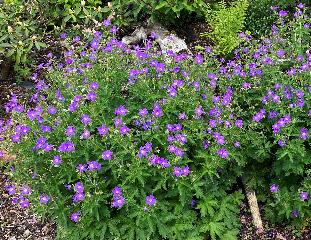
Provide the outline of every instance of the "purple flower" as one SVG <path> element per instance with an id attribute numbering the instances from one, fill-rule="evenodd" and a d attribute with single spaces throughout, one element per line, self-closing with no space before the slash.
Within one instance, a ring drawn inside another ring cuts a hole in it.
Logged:
<path id="1" fill-rule="evenodd" d="M 115 198 L 116 197 L 123 195 L 122 194 L 122 188 L 118 186 L 116 186 L 112 191 L 112 192 Z"/>
<path id="2" fill-rule="evenodd" d="M 129 112 L 128 109 L 126 109 L 124 105 L 121 105 L 115 109 L 114 114 L 117 115 L 124 116 Z"/>
<path id="3" fill-rule="evenodd" d="M 20 207 L 24 209 L 29 207 L 30 203 L 29 201 L 25 199 L 26 200 L 21 200 L 20 203 Z"/>
<path id="4" fill-rule="evenodd" d="M 139 109 L 139 113 L 138 114 L 142 117 L 147 115 L 148 114 L 148 110 L 145 108 L 141 109 Z"/>
<path id="5" fill-rule="evenodd" d="M 243 127 L 243 120 L 239 119 L 237 119 L 235 123 L 236 127 L 241 128 Z"/>
<path id="6" fill-rule="evenodd" d="M 302 140 L 306 140 L 309 136 L 309 134 L 308 129 L 304 128 L 301 128 L 300 131 L 300 137 Z"/>
<path id="7" fill-rule="evenodd" d="M 121 118 L 117 118 L 115 119 L 114 120 L 114 124 L 116 127 L 121 126 L 123 122 Z"/>
<path id="8" fill-rule="evenodd" d="M 202 106 L 199 106 L 195 108 L 195 113 L 197 117 L 200 117 L 204 112 Z"/>
<path id="9" fill-rule="evenodd" d="M 118 196 L 113 198 L 112 206 L 116 208 L 120 208 L 125 204 L 125 200 L 123 196 Z"/>
<path id="10" fill-rule="evenodd" d="M 75 192 L 82 193 L 84 192 L 84 187 L 82 182 L 78 182 L 74 185 L 74 189 L 77 191 Z"/>
<path id="11" fill-rule="evenodd" d="M 188 176 L 190 172 L 189 166 L 184 166 L 186 167 L 183 167 L 181 171 L 182 171 L 182 175 L 184 176 Z"/>
<path id="12" fill-rule="evenodd" d="M 182 145 L 186 143 L 187 141 L 187 139 L 185 135 L 183 134 L 176 134 L 175 138 L 176 136 L 176 138 Z"/>
<path id="13" fill-rule="evenodd" d="M 16 192 L 16 187 L 14 186 L 6 186 L 6 189 L 9 195 L 14 195 Z"/>
<path id="14" fill-rule="evenodd" d="M 76 43 L 80 41 L 81 37 L 79 36 L 75 36 L 73 40 L 74 43 Z"/>
<path id="15" fill-rule="evenodd" d="M 17 143 L 19 143 L 21 139 L 21 136 L 18 134 L 13 135 L 12 138 L 11 136 L 12 142 Z"/>
<path id="16" fill-rule="evenodd" d="M 105 19 L 103 22 L 103 24 L 106 28 L 107 27 L 111 25 L 111 21 L 109 19 Z"/>
<path id="17" fill-rule="evenodd" d="M 203 62 L 203 56 L 201 54 L 197 54 L 194 59 L 196 64 L 201 65 Z"/>
<path id="18" fill-rule="evenodd" d="M 270 111 L 272 112 L 269 112 L 268 118 L 271 119 L 272 119 L 278 116 L 278 112 L 274 111 Z"/>
<path id="19" fill-rule="evenodd" d="M 20 188 L 20 193 L 23 195 L 27 195 L 31 194 L 31 188 L 29 186 L 25 185 Z"/>
<path id="20" fill-rule="evenodd" d="M 85 164 L 80 164 L 77 166 L 77 170 L 80 172 L 85 172 L 87 169 L 87 165 Z"/>
<path id="21" fill-rule="evenodd" d="M 94 102 L 96 100 L 97 96 L 98 95 L 94 92 L 93 91 L 89 92 L 86 96 L 86 99 L 92 102 Z"/>
<path id="22" fill-rule="evenodd" d="M 91 134 L 89 130 L 85 129 L 84 128 L 83 134 L 82 132 L 81 137 L 84 139 L 88 139 L 89 138 Z"/>
<path id="23" fill-rule="evenodd" d="M 89 86 L 91 88 L 89 89 L 94 89 L 95 90 L 99 88 L 99 84 L 96 82 L 91 82 Z"/>
<path id="24" fill-rule="evenodd" d="M 240 148 L 240 143 L 241 142 L 238 141 L 234 142 L 234 147 L 238 148 L 239 146 Z"/>
<path id="25" fill-rule="evenodd" d="M 279 132 L 280 130 L 280 126 L 277 124 L 273 124 L 272 127 L 273 133 L 275 133 L 275 134 Z"/>
<path id="26" fill-rule="evenodd" d="M 173 169 L 173 173 L 176 177 L 187 176 L 189 175 L 190 171 L 189 167 L 187 166 L 183 167 L 174 167 Z"/>
<path id="27" fill-rule="evenodd" d="M 207 140 L 204 140 L 203 143 L 203 147 L 204 149 L 208 149 L 209 148 L 209 144 Z"/>
<path id="28" fill-rule="evenodd" d="M 184 120 L 186 118 L 186 114 L 183 112 L 184 113 L 179 113 L 178 118 L 180 120 Z"/>
<path id="29" fill-rule="evenodd" d="M 101 168 L 101 164 L 99 162 L 95 161 L 89 161 L 87 162 L 88 166 L 88 170 L 93 171 L 100 170 Z"/>
<path id="30" fill-rule="evenodd" d="M 111 160 L 113 156 L 113 152 L 110 150 L 105 150 L 107 151 L 102 152 L 102 156 L 103 160 Z"/>
<path id="31" fill-rule="evenodd" d="M 66 129 L 66 136 L 69 137 L 74 135 L 75 134 L 75 130 L 77 130 L 72 126 L 68 126 Z"/>
<path id="32" fill-rule="evenodd" d="M 309 196 L 307 192 L 301 192 L 300 195 L 300 199 L 303 201 L 308 200 Z"/>
<path id="33" fill-rule="evenodd" d="M 13 197 L 11 202 L 13 202 L 11 203 L 15 205 L 16 203 L 17 205 L 18 199 L 17 197 Z"/>
<path id="34" fill-rule="evenodd" d="M 77 192 L 72 198 L 73 202 L 75 203 L 83 201 L 85 198 L 85 196 L 83 192 Z"/>
<path id="35" fill-rule="evenodd" d="M 277 141 L 279 142 L 277 142 L 280 147 L 284 147 L 286 145 L 286 141 L 281 139 L 279 140 Z"/>
<path id="36" fill-rule="evenodd" d="M 55 166 L 59 166 L 60 165 L 62 161 L 61 156 L 57 155 L 58 156 L 54 156 L 53 163 Z"/>
<path id="37" fill-rule="evenodd" d="M 150 195 L 146 197 L 146 204 L 150 206 L 153 206 L 156 202 L 156 198 L 152 195 Z"/>
<path id="38" fill-rule="evenodd" d="M 82 114 L 81 117 L 81 123 L 85 124 L 85 125 L 89 124 L 92 120 L 88 115 L 84 114 Z"/>
<path id="39" fill-rule="evenodd" d="M 272 184 L 270 187 L 270 192 L 275 193 L 277 192 L 279 187 L 278 186 L 277 184 Z"/>
<path id="40" fill-rule="evenodd" d="M 182 175 L 182 169 L 179 167 L 174 167 L 173 170 L 173 174 L 177 177 L 183 176 Z"/>
<path id="41" fill-rule="evenodd" d="M 159 117 L 163 116 L 163 113 L 161 108 L 159 104 L 155 104 L 153 108 L 153 109 L 152 113 L 154 117 Z"/>
<path id="42" fill-rule="evenodd" d="M 228 158 L 229 154 L 227 150 L 224 148 L 220 148 L 222 149 L 217 150 L 217 154 L 222 158 Z"/>
<path id="43" fill-rule="evenodd" d="M 129 128 L 125 125 L 123 125 L 123 126 L 119 128 L 119 130 L 120 134 L 125 135 L 130 133 L 130 128 Z"/>
<path id="44" fill-rule="evenodd" d="M 68 142 L 61 143 L 59 147 L 58 146 L 58 151 L 61 152 L 71 152 L 75 151 L 75 147 L 73 142 L 71 141 L 66 141 Z"/>
<path id="45" fill-rule="evenodd" d="M 264 116 L 265 111 L 260 111 L 256 113 L 253 117 L 253 121 L 258 122 L 259 122 L 263 119 L 265 115 Z M 262 110 L 264 110 L 263 108 Z"/>
<path id="46" fill-rule="evenodd" d="M 80 212 L 73 212 L 70 216 L 70 220 L 76 223 L 80 220 Z"/>
<path id="47" fill-rule="evenodd" d="M 295 209 L 293 209 L 291 213 L 291 215 L 293 218 L 297 218 L 299 215 L 299 211 Z"/>
<path id="48" fill-rule="evenodd" d="M 112 26 L 112 28 L 110 30 L 111 33 L 116 34 L 118 30 L 119 29 L 115 26 Z"/>
<path id="49" fill-rule="evenodd" d="M 302 3 L 299 3 L 297 6 L 298 8 L 302 9 L 306 6 Z"/>
<path id="50" fill-rule="evenodd" d="M 98 128 L 97 128 L 99 135 L 103 136 L 107 135 L 108 131 L 108 129 L 106 125 L 102 125 Z"/>
<path id="51" fill-rule="evenodd" d="M 44 195 L 40 195 L 40 203 L 45 204 L 47 204 L 49 200 L 49 196 L 46 194 Z"/>
<path id="52" fill-rule="evenodd" d="M 279 17 L 285 17 L 288 13 L 288 11 L 282 10 L 280 11 L 279 12 Z"/>
<path id="53" fill-rule="evenodd" d="M 99 42 L 96 40 L 92 40 L 94 41 L 91 41 L 90 45 L 93 50 L 99 49 L 98 48 L 99 46 Z"/>
<path id="54" fill-rule="evenodd" d="M 283 58 L 285 55 L 285 51 L 283 49 L 279 49 L 277 52 L 277 56 L 281 58 Z"/>
<path id="55" fill-rule="evenodd" d="M 48 106 L 48 109 L 47 110 L 49 114 L 53 115 L 57 113 L 57 109 L 56 108 L 52 106 Z"/>
<path id="56" fill-rule="evenodd" d="M 60 34 L 60 38 L 62 39 L 65 39 L 67 36 L 68 35 L 64 32 Z"/>

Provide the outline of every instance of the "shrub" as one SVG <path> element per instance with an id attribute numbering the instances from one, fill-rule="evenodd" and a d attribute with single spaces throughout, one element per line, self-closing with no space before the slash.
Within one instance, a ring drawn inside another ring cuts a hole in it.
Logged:
<path id="1" fill-rule="evenodd" d="M 43 0 L 37 0 L 39 5 L 43 11 L 43 16 L 47 21 L 49 25 L 54 26 L 60 26 L 64 28 L 70 24 L 75 23 L 73 24 L 78 24 L 82 23 L 85 25 L 90 23 L 95 20 L 96 21 L 100 21 L 104 18 L 105 14 L 108 10 L 107 8 L 105 10 L 101 0 L 90 0 L 86 1 L 76 0 L 51 0 L 47 1 Z M 45 5 L 45 8 L 41 7 Z"/>
<path id="2" fill-rule="evenodd" d="M 31 3 L 26 6 L 18 2 L 13 2 L 11 3 L 3 3 L 0 9 L 0 60 L 7 62 L 11 60 L 15 63 L 15 67 L 21 63 L 26 63 L 29 61 L 27 58 L 29 54 L 34 48 L 39 49 L 46 46 L 42 41 L 41 33 L 42 33 L 38 25 L 41 24 L 35 18 L 36 12 L 32 11 Z M 10 65 L 6 67 L 10 67 Z M 6 77 L 2 76 L 4 78 Z"/>
<path id="3" fill-rule="evenodd" d="M 248 0 L 239 0 L 231 3 L 230 7 L 224 2 L 226 1 L 221 1 L 216 9 L 211 11 L 206 17 L 208 22 L 212 29 L 212 32 L 203 34 L 203 36 L 208 36 L 215 43 L 216 47 L 216 51 L 222 54 L 227 55 L 231 53 L 241 42 L 241 37 L 240 39 L 238 35 L 242 30 L 244 26 L 244 22 L 246 15 L 246 11 L 248 7 Z"/>
<path id="4" fill-rule="evenodd" d="M 12 113 L 12 118 L 1 125 L 3 149 L 17 154 L 16 159 L 11 165 L 10 177 L 17 182 L 6 187 L 14 203 L 55 219 L 58 224 L 58 239 L 203 239 L 208 235 L 213 239 L 235 239 L 238 232 L 239 222 L 239 205 L 243 198 L 241 192 L 233 188 L 237 178 L 242 176 L 259 194 L 259 198 L 265 202 L 266 216 L 272 221 L 292 222 L 302 228 L 304 220 L 310 218 L 310 165 L 311 157 L 309 133 L 311 93 L 309 77 L 311 54 L 305 50 L 310 48 L 310 20 L 304 17 L 303 10 L 298 10 L 293 22 L 286 22 L 286 12 L 279 11 L 281 25 L 274 27 L 273 35 L 262 42 L 255 41 L 245 34 L 240 34 L 246 44 L 235 52 L 235 58 L 227 62 L 209 52 L 191 57 L 185 54 L 159 53 L 149 40 L 143 46 L 130 49 L 105 31 L 95 31 L 90 43 L 77 39 L 67 39 L 65 33 L 61 36 L 68 49 L 63 63 L 54 66 L 45 79 L 38 78 L 37 93 L 32 96 L 32 108 L 24 109 L 14 96 L 6 106 L 7 113 Z M 104 24 L 113 34 L 118 30 L 106 20 Z M 46 66 L 48 69 L 54 60 L 51 55 Z"/>
<path id="5" fill-rule="evenodd" d="M 148 0 L 150 1 L 141 0 L 143 1 L 129 0 L 124 1 L 116 0 L 111 1 L 113 9 L 116 14 L 117 18 L 116 20 L 119 25 L 127 25 L 135 23 L 138 19 L 143 18 L 150 17 L 154 20 L 161 21 L 165 23 L 169 22 L 173 23 L 177 21 L 184 16 L 188 16 L 192 13 L 203 16 L 207 10 L 209 6 L 209 2 L 215 2 L 213 1 L 196 0 L 192 1 L 186 0 L 181 1 L 169 0 Z"/>

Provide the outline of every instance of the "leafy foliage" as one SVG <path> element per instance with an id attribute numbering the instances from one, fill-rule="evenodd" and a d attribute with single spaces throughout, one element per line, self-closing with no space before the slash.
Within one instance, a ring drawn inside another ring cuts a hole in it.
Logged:
<path id="1" fill-rule="evenodd" d="M 246 11 L 249 5 L 248 0 L 237 0 L 239 1 L 232 2 L 230 6 L 227 5 L 225 1 L 221 1 L 217 6 L 215 10 L 210 11 L 210 13 L 206 15 L 207 21 L 212 28 L 212 32 L 203 34 L 203 36 L 206 36 L 213 40 L 216 45 L 216 51 L 220 53 L 225 55 L 229 54 L 241 43 L 241 39 L 238 34 L 242 31 L 246 15 Z"/>
<path id="2" fill-rule="evenodd" d="M 139 18 L 143 18 L 147 16 L 151 17 L 153 20 L 174 22 L 181 18 L 184 15 L 188 16 L 192 13 L 203 16 L 208 9 L 210 3 L 215 1 L 193 0 L 192 1 L 186 0 L 177 1 L 173 0 L 144 0 L 140 1 L 134 0 L 124 0 L 126 1 L 117 0 L 111 1 L 113 10 L 115 11 L 117 16 L 116 20 L 119 25 L 127 25 L 131 23 L 136 22 Z"/>
<path id="3" fill-rule="evenodd" d="M 213 239 L 235 239 L 239 228 L 239 205 L 243 198 L 241 192 L 233 187 L 237 179 L 242 176 L 258 194 L 260 199 L 265 202 L 265 216 L 272 222 L 288 222 L 302 228 L 311 217 L 309 195 L 311 187 L 310 172 L 311 152 L 309 132 L 311 111 L 310 61 L 310 19 L 304 16 L 305 6 L 298 5 L 294 18 L 289 18 L 288 12 L 277 10 L 278 19 L 269 38 L 255 40 L 245 33 L 239 35 L 245 41 L 234 52 L 234 58 L 227 62 L 210 50 L 193 56 L 171 52 L 160 53 L 153 41 L 147 40 L 139 47 L 130 48 L 116 39 L 117 27 L 105 20 L 103 29 L 95 29 L 87 39 L 67 38 L 65 34 L 60 37 L 65 50 L 63 61 L 59 62 L 49 53 L 48 62 L 41 66 L 48 71 L 44 78 L 35 74 L 31 77 L 37 81 L 36 92 L 30 100 L 31 107 L 22 106 L 14 95 L 4 108 L 11 118 L 1 122 L 1 149 L 15 153 L 17 158 L 6 167 L 15 184 L 5 186 L 14 203 L 55 219 L 58 224 L 58 239 L 204 239 L 207 235 Z"/>
<path id="4" fill-rule="evenodd" d="M 7 3 L 9 4 L 3 3 L 0 9 L 0 57 L 12 58 L 17 65 L 21 63 L 25 63 L 27 61 L 27 57 L 29 53 L 34 48 L 40 49 L 46 45 L 41 41 L 41 34 L 40 29 L 38 26 L 38 21 L 35 20 L 35 12 L 33 12 L 30 5 L 26 6 L 22 4 L 16 3 Z"/>

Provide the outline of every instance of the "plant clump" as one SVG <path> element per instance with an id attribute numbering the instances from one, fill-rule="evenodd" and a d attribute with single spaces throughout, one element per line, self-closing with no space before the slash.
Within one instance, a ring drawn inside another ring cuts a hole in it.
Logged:
<path id="1" fill-rule="evenodd" d="M 43 79 L 35 74 L 31 77 L 37 81 L 36 92 L 30 100 L 32 106 L 27 108 L 19 103 L 14 94 L 5 107 L 7 112 L 11 114 L 9 120 L 1 122 L 1 137 L 3 152 L 9 150 L 17 156 L 7 169 L 15 183 L 6 187 L 13 203 L 53 218 L 58 223 L 58 239 L 204 239 L 207 235 L 214 239 L 234 239 L 239 231 L 239 206 L 243 198 L 242 191 L 232 188 L 240 176 L 258 194 L 258 198 L 265 203 L 265 217 L 274 222 L 288 221 L 302 228 L 311 215 L 309 198 L 311 153 L 310 142 L 311 91 L 310 74 L 311 61 L 310 44 L 310 19 L 304 14 L 305 5 L 298 5 L 294 19 L 289 21 L 287 12 L 275 8 L 279 23 L 273 26 L 271 36 L 260 42 L 245 33 L 239 35 L 243 43 L 235 51 L 233 60 L 226 60 L 214 54 L 211 48 L 193 56 L 183 53 L 159 52 L 151 37 L 141 46 L 129 47 L 115 38 L 118 28 L 108 20 L 88 38 L 76 37 L 70 40 L 65 33 L 61 35 L 63 45 L 68 47 L 60 64 L 49 54 L 47 63 L 42 66 L 49 71 Z"/>

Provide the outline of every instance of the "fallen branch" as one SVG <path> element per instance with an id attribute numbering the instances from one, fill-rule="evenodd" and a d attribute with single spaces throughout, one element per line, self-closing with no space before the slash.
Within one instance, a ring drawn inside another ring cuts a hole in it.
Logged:
<path id="1" fill-rule="evenodd" d="M 243 181 L 242 179 L 245 190 L 247 199 L 250 209 L 254 225 L 256 227 L 257 231 L 258 234 L 262 233 L 264 230 L 260 213 L 256 195 L 255 191 L 254 191 L 244 179 Z"/>

